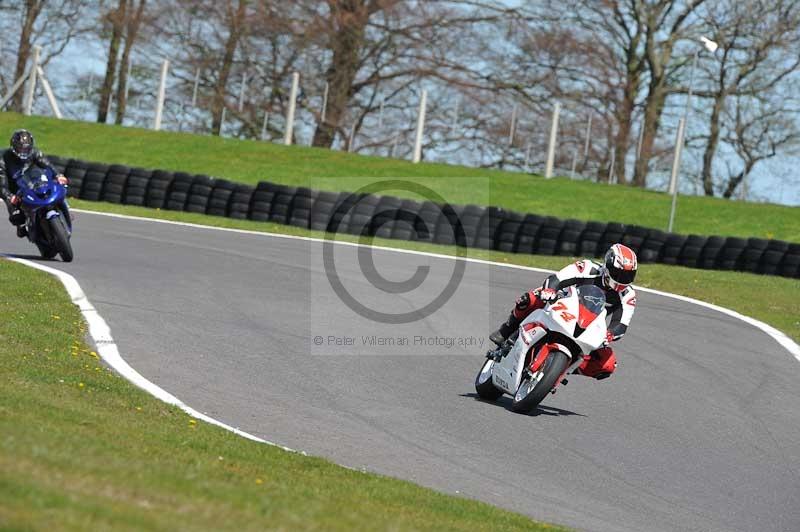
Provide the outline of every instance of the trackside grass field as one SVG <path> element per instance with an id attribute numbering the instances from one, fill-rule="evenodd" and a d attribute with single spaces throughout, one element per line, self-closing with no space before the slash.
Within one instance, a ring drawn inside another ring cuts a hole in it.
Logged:
<path id="1" fill-rule="evenodd" d="M 797 297 L 800 285 L 797 279 L 740 272 L 706 270 L 656 264 L 641 264 L 635 285 L 660 290 L 690 297 L 725 307 L 765 322 L 782 331 L 796 341 L 800 341 L 800 302 Z M 325 238 L 326 233 L 273 223 L 247 221 L 191 213 L 171 211 L 80 200 L 70 200 L 70 205 L 81 209 L 228 228 L 321 238 Z M 467 256 L 484 260 L 557 270 L 576 258 L 561 256 L 543 256 L 507 253 L 473 248 L 468 250 Z M 442 254 L 455 255 L 455 247 L 392 239 L 375 238 L 372 242 L 376 245 Z M 335 239 L 356 242 L 360 241 L 357 236 L 346 234 L 337 234 Z M 533 272 L 531 280 L 531 288 L 544 279 Z"/>
<path id="2" fill-rule="evenodd" d="M 437 182 L 437 190 L 449 203 L 494 205 L 518 211 L 576 219 L 620 222 L 666 229 L 671 199 L 667 194 L 621 186 L 611 186 L 559 178 L 545 180 L 541 176 L 430 163 L 415 165 L 396 159 L 362 156 L 336 151 L 298 146 L 290 147 L 264 142 L 165 132 L 29 116 L 0 112 L 0 142 L 16 128 L 25 127 L 34 131 L 39 147 L 47 153 L 102 162 L 211 175 L 251 184 L 264 180 L 285 184 L 337 191 L 354 191 L 381 178 L 403 178 L 429 186 Z M 770 238 L 800 242 L 800 208 L 765 204 L 756 204 L 702 197 L 680 197 L 675 232 L 690 234 Z M 391 191 L 394 195 L 416 197 L 399 191 Z"/>
<path id="3" fill-rule="evenodd" d="M 76 306 L 72 305 L 59 281 L 46 274 L 0 258 L 0 291 L 4 320 L 0 321 L 0 524 L 2 530 L 382 530 L 560 530 L 481 503 L 436 493 L 405 482 L 342 468 L 324 460 L 291 453 L 267 445 L 251 442 L 214 426 L 192 420 L 180 410 L 161 403 L 105 368 L 84 341 L 86 329 Z"/>

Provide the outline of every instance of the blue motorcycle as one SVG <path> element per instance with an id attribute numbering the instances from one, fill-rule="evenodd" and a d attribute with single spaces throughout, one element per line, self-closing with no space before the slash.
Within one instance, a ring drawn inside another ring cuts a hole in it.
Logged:
<path id="1" fill-rule="evenodd" d="M 20 199 L 19 207 L 25 214 L 28 239 L 37 246 L 43 258 L 50 259 L 59 254 L 64 262 L 72 262 L 73 252 L 70 241 L 72 230 L 71 217 L 66 199 L 67 195 L 67 188 L 56 180 L 55 172 L 49 168 L 42 169 L 34 166 L 22 172 L 18 172 L 14 177 L 18 187 L 16 194 Z"/>

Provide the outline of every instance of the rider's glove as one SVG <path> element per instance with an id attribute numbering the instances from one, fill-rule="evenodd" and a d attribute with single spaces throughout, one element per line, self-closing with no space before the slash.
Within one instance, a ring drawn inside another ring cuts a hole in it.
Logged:
<path id="1" fill-rule="evenodd" d="M 67 177 L 62 174 L 59 174 L 56 178 L 59 184 L 65 186 L 68 184 L 68 180 Z"/>
<path id="2" fill-rule="evenodd" d="M 610 331 L 606 331 L 606 338 L 603 345 L 606 347 L 611 343 L 614 341 L 614 337 L 612 333 Z"/>
<path id="3" fill-rule="evenodd" d="M 539 296 L 540 300 L 544 303 L 549 303 L 553 301 L 557 298 L 557 290 L 550 288 L 543 288 L 540 292 Z"/>
<path id="4" fill-rule="evenodd" d="M 524 292 L 516 301 L 516 309 L 522 311 L 526 310 L 530 305 L 530 296 L 528 292 Z"/>

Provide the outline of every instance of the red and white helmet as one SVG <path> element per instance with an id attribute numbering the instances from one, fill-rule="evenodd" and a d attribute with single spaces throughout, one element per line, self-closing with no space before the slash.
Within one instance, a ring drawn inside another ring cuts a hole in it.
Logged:
<path id="1" fill-rule="evenodd" d="M 636 255 L 630 248 L 622 244 L 616 243 L 605 254 L 603 270 L 603 281 L 606 286 L 618 292 L 622 291 L 630 285 L 634 281 L 638 267 L 638 263 Z"/>

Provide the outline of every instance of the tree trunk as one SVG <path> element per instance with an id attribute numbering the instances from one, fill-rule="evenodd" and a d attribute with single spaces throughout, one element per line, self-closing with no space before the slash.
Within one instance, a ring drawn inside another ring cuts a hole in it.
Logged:
<path id="1" fill-rule="evenodd" d="M 617 177 L 617 183 L 622 184 L 627 184 L 626 167 L 626 161 L 631 130 L 631 126 L 636 94 L 639 85 L 638 80 L 638 75 L 629 78 L 625 88 L 624 96 L 617 114 L 618 131 L 615 140 L 615 164 L 614 173 Z"/>
<path id="2" fill-rule="evenodd" d="M 702 178 L 705 196 L 714 196 L 712 163 L 714 159 L 719 142 L 720 130 L 720 117 L 725 96 L 722 92 L 715 95 L 714 103 L 710 120 L 710 131 L 709 138 L 704 151 L 703 157 Z"/>
<path id="3" fill-rule="evenodd" d="M 247 0 L 239 0 L 237 9 L 235 13 L 229 13 L 229 34 L 225 46 L 223 58 L 220 70 L 220 74 L 216 83 L 212 105 L 212 135 L 220 135 L 221 131 L 223 110 L 225 106 L 226 88 L 230 73 L 235 53 L 241 36 L 240 27 L 243 22 Z"/>
<path id="4" fill-rule="evenodd" d="M 111 98 L 118 62 L 118 56 L 119 46 L 123 30 L 126 12 L 126 0 L 119 0 L 119 4 L 117 9 L 109 13 L 108 18 L 112 27 L 112 32 L 109 44 L 109 51 L 104 79 L 100 93 L 100 99 L 98 104 L 97 123 L 106 123 L 109 106 L 109 102 Z"/>
<path id="5" fill-rule="evenodd" d="M 136 40 L 141 23 L 144 9 L 146 4 L 146 0 L 140 0 L 139 4 L 134 14 L 133 8 L 135 0 L 129 0 L 128 12 L 129 16 L 126 26 L 126 32 L 122 56 L 120 63 L 120 68 L 119 79 L 117 89 L 117 110 L 115 119 L 115 123 L 119 125 L 123 123 L 126 112 L 127 104 L 127 86 L 129 82 L 128 73 L 131 52 Z"/>
<path id="6" fill-rule="evenodd" d="M 14 79 L 12 83 L 24 75 L 31 53 L 32 46 L 33 28 L 36 21 L 44 5 L 44 0 L 25 0 L 24 21 L 20 35 Z M 18 112 L 22 112 L 24 91 L 21 87 L 15 94 L 13 98 L 11 108 Z"/>
<path id="7" fill-rule="evenodd" d="M 646 182 L 649 169 L 649 163 L 652 157 L 656 138 L 660 124 L 660 120 L 664 107 L 666 96 L 666 91 L 664 85 L 664 78 L 651 81 L 648 97 L 645 103 L 644 118 L 644 128 L 642 142 L 641 151 L 636 161 L 632 183 L 634 185 L 642 188 L 646 187 Z"/>
<path id="8" fill-rule="evenodd" d="M 326 73 L 326 80 L 328 84 L 328 103 L 324 121 L 318 124 L 313 137 L 312 146 L 331 148 L 337 129 L 342 126 L 341 121 L 345 114 L 352 94 L 352 86 L 359 68 L 359 58 L 365 39 L 365 30 L 369 17 L 364 0 L 345 0 L 331 5 L 333 11 L 331 15 L 334 19 L 335 30 L 331 37 L 333 54 L 331 63 Z"/>

